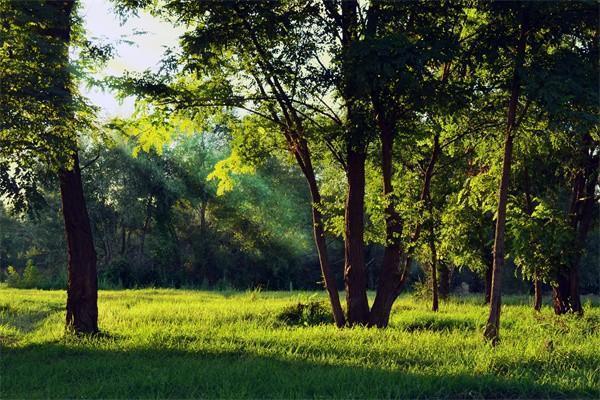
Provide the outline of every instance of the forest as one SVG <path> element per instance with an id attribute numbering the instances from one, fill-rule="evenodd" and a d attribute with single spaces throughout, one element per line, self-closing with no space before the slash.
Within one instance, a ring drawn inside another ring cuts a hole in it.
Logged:
<path id="1" fill-rule="evenodd" d="M 346 397 L 377 398 L 597 398 L 600 393 L 600 249 L 599 8 L 594 0 L 536 2 L 479 0 L 394 1 L 360 0 L 187 1 L 177 0 L 0 0 L 0 397 L 5 398 L 271 398 Z M 123 44 L 134 46 L 153 33 L 133 30 L 127 38 L 97 37 L 87 27 L 110 20 L 126 27 L 133 21 L 159 26 L 172 42 L 150 39 L 160 50 L 158 66 L 112 73 L 114 65 L 135 56 L 118 53 Z M 130 112 L 111 115 L 95 93 L 102 93 L 120 104 L 131 104 Z M 107 16 L 88 12 L 94 2 L 111 9 Z M 32 372 L 36 365 L 52 360 L 64 360 Z"/>

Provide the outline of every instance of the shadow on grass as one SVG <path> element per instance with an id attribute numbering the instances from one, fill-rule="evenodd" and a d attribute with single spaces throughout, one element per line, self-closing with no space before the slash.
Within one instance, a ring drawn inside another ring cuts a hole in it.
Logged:
<path id="1" fill-rule="evenodd" d="M 409 332 L 418 331 L 431 331 L 446 332 L 454 330 L 469 331 L 473 331 L 478 328 L 474 321 L 470 320 L 446 317 L 432 316 L 421 317 L 409 322 L 404 323 L 400 323 L 396 326 Z"/>
<path id="2" fill-rule="evenodd" d="M 529 378 L 509 379 L 489 374 L 476 375 L 460 374 L 432 374 L 327 364 L 297 360 L 286 360 L 274 357 L 260 356 L 245 352 L 212 352 L 154 348 L 121 351 L 101 349 L 102 343 L 98 342 L 95 348 L 58 343 L 26 346 L 22 348 L 5 348 L 0 359 L 2 373 L 1 398 L 223 398 L 306 398 L 321 397 L 354 398 L 555 398 L 594 397 L 596 393 L 589 391 L 564 390 L 550 384 L 540 384 Z"/>
<path id="3" fill-rule="evenodd" d="M 0 306 L 0 324 L 6 325 L 14 329 L 20 333 L 28 333 L 33 331 L 38 328 L 41 323 L 50 315 L 57 312 L 62 312 L 65 310 L 64 306 L 56 305 L 48 305 L 42 310 L 28 309 L 19 307 L 18 309 L 9 304 L 5 304 Z"/>

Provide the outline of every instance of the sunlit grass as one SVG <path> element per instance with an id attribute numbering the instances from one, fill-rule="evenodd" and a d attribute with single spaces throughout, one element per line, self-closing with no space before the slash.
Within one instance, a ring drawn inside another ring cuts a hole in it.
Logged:
<path id="1" fill-rule="evenodd" d="M 229 293 L 161 289 L 153 290 L 101 291 L 99 295 L 99 321 L 103 334 L 91 339 L 70 337 L 63 334 L 65 292 L 0 289 L 0 335 L 1 353 L 0 398 L 63 397 L 121 398 L 174 397 L 271 397 L 341 397 L 345 398 L 434 397 L 465 398 L 600 397 L 600 308 L 587 297 L 585 317 L 555 317 L 548 306 L 539 313 L 533 311 L 528 298 L 507 297 L 502 316 L 502 341 L 495 349 L 483 342 L 481 332 L 487 311 L 479 297 L 456 298 L 442 304 L 438 313 L 429 312 L 429 305 L 404 295 L 395 305 L 390 328 L 383 330 L 359 328 L 338 330 L 332 325 L 290 326 L 277 317 L 285 307 L 301 301 L 326 298 L 320 293 L 233 292 Z"/>

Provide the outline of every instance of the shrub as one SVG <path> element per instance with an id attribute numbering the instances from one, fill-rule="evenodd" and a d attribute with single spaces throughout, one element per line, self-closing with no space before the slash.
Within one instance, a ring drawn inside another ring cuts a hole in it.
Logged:
<path id="1" fill-rule="evenodd" d="M 28 260 L 21 281 L 21 287 L 26 288 L 39 288 L 43 283 L 43 278 L 38 268 L 33 264 L 32 260 Z"/>
<path id="2" fill-rule="evenodd" d="M 7 271 L 7 277 L 6 282 L 9 287 L 17 288 L 21 287 L 21 277 L 14 267 L 12 266 L 8 266 Z"/>
<path id="3" fill-rule="evenodd" d="M 277 320 L 288 325 L 298 325 L 307 326 L 323 324 L 330 324 L 334 322 L 333 317 L 326 303 L 319 301 L 310 301 L 306 303 L 299 302 L 295 304 L 285 307 L 277 316 Z"/>
<path id="4" fill-rule="evenodd" d="M 417 300 L 426 300 L 432 298 L 432 292 L 431 283 L 427 279 L 416 281 L 413 285 L 413 289 L 412 296 Z"/>

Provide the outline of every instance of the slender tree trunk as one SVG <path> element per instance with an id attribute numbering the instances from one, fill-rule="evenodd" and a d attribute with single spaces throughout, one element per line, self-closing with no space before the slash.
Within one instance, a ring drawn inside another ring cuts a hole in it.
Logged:
<path id="1" fill-rule="evenodd" d="M 539 311 L 541 310 L 542 302 L 542 297 L 541 284 L 540 280 L 536 277 L 534 280 L 534 310 Z"/>
<path id="2" fill-rule="evenodd" d="M 450 271 L 448 267 L 445 263 L 441 262 L 439 264 L 439 270 L 440 274 L 439 281 L 439 295 L 441 299 L 447 299 L 449 295 L 450 291 Z"/>
<path id="3" fill-rule="evenodd" d="M 322 215 L 319 209 L 321 198 L 307 144 L 303 139 L 298 138 L 299 143 L 296 148 L 297 160 L 304 174 L 308 184 L 312 201 L 312 207 L 313 233 L 325 288 L 329 297 L 336 326 L 340 327 L 344 326 L 346 322 L 343 310 L 340 303 L 339 294 L 334 276 L 329 262 L 326 241 L 325 232 Z"/>
<path id="4" fill-rule="evenodd" d="M 208 200 L 204 198 L 201 202 L 200 211 L 200 231 L 203 236 L 206 228 L 206 213 L 208 204 Z"/>
<path id="5" fill-rule="evenodd" d="M 68 270 L 66 326 L 71 329 L 78 333 L 98 333 L 97 285 L 96 254 L 89 219 L 85 202 L 77 152 L 73 156 L 73 166 L 71 170 L 62 169 L 59 175 L 62 206 L 68 250 Z"/>
<path id="6" fill-rule="evenodd" d="M 345 236 L 344 241 L 345 259 L 344 276 L 346 292 L 347 310 L 347 317 L 349 325 L 362 324 L 367 324 L 369 320 L 369 308 L 366 290 L 367 286 L 367 277 L 364 256 L 364 207 L 365 185 L 365 153 L 354 148 L 349 143 L 348 148 L 347 172 L 348 190 L 345 208 Z"/>
<path id="7" fill-rule="evenodd" d="M 144 257 L 144 252 L 145 240 L 146 234 L 149 227 L 149 226 L 151 215 L 152 195 L 151 193 L 148 197 L 146 205 L 146 215 L 143 227 L 142 226 L 142 231 L 140 241 L 140 257 Z"/>
<path id="8" fill-rule="evenodd" d="M 526 165 L 524 169 L 525 181 L 525 189 L 524 187 L 525 199 L 526 212 L 530 218 L 534 212 L 533 201 L 531 195 L 530 174 Z M 541 310 L 542 302 L 541 284 L 536 267 L 536 270 L 534 274 L 533 287 L 534 285 L 534 310 L 539 311 Z"/>
<path id="9" fill-rule="evenodd" d="M 439 308 L 438 292 L 437 269 L 437 250 L 435 240 L 435 230 L 433 210 L 433 205 L 429 193 L 426 198 L 427 206 L 429 213 L 429 235 L 428 242 L 430 250 L 431 256 L 431 267 L 432 289 L 432 311 L 437 312 Z"/>
<path id="10" fill-rule="evenodd" d="M 522 11 L 520 34 L 517 45 L 517 52 L 511 87 L 511 94 L 508 109 L 506 134 L 505 138 L 502 171 L 498 197 L 498 202 L 494 249 L 494 257 L 492 273 L 492 284 L 489 316 L 483 336 L 494 344 L 498 343 L 501 305 L 501 288 L 505 254 L 505 229 L 509 182 L 512 157 L 513 135 L 516 124 L 516 116 L 520 90 L 520 82 L 519 71 L 523 66 L 526 43 L 526 35 L 527 31 L 525 11 Z"/>
<path id="11" fill-rule="evenodd" d="M 492 277 L 493 265 L 488 265 L 485 273 L 484 282 L 484 300 L 485 304 L 490 304 L 491 296 L 492 281 Z"/>
<path id="12" fill-rule="evenodd" d="M 122 221 L 121 243 L 120 255 L 122 256 L 125 254 L 126 250 L 126 228 L 124 224 L 124 221 Z"/>

